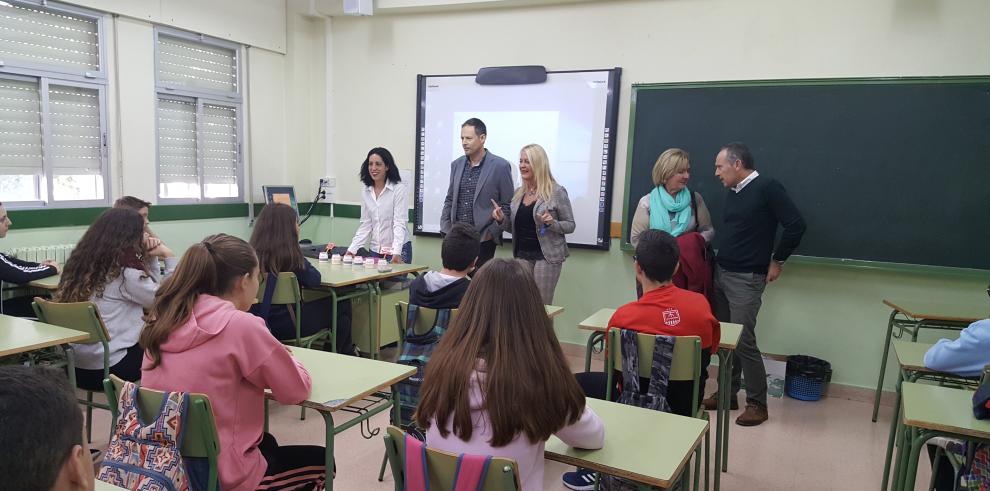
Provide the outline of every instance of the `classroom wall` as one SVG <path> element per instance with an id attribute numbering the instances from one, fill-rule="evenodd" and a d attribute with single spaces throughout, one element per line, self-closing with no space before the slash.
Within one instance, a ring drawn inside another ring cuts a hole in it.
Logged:
<path id="1" fill-rule="evenodd" d="M 415 145 L 416 74 L 472 73 L 482 66 L 541 64 L 552 70 L 623 68 L 612 220 L 621 221 L 631 83 L 643 83 L 748 79 L 990 75 L 990 32 L 982 25 L 990 15 L 990 3 L 982 0 L 837 0 L 826 2 L 783 0 L 667 0 L 663 1 L 613 1 L 496 9 L 334 18 L 328 55 L 331 135 L 328 166 L 343 182 L 355 173 L 368 148 L 388 146 L 402 168 L 412 169 Z M 986 302 L 984 290 L 990 274 L 974 277 L 951 272 L 915 273 L 857 269 L 790 262 L 779 282 L 768 287 L 758 326 L 761 350 L 779 354 L 812 354 L 832 362 L 835 382 L 866 387 L 875 385 L 888 310 L 880 303 L 885 296 Z M 616 306 L 634 298 L 630 259 L 614 242 L 609 252 L 574 250 L 565 265 L 554 303 L 568 308 L 555 324 L 563 341 L 583 343 L 585 337 L 574 325 L 599 307 Z M 437 239 L 415 238 L 415 262 L 438 265 L 439 243 Z M 337 218 L 333 234 L 336 242 L 346 242 L 357 221 Z M 694 172 L 711 172 L 716 147 L 709 155 L 695 155 Z M 358 203 L 360 189 L 339 187 L 338 202 Z M 329 226 L 321 222 L 318 233 L 329 234 Z M 888 388 L 893 382 L 893 370 L 887 376 Z"/>

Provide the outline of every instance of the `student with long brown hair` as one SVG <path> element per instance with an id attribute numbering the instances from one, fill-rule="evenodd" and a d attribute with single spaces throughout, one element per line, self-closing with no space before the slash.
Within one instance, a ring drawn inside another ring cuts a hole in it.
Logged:
<path id="1" fill-rule="evenodd" d="M 585 396 L 569 368 L 540 298 L 533 276 L 516 260 L 492 259 L 479 270 L 460 305 L 458 316 L 453 320 L 427 366 L 415 420 L 420 427 L 427 428 L 427 443 L 431 447 L 451 452 L 510 457 L 518 462 L 524 491 L 535 491 L 543 488 L 544 443 L 553 434 L 569 445 L 581 448 L 600 448 L 604 443 L 604 427 L 599 417 L 585 405 Z"/>
<path id="2" fill-rule="evenodd" d="M 139 380 L 143 350 L 137 343 L 144 321 L 144 309 L 150 308 L 162 279 L 160 259 L 164 261 L 166 277 L 174 270 L 177 260 L 172 251 L 159 242 L 153 250 L 147 250 L 143 239 L 145 222 L 138 212 L 130 209 L 110 209 L 101 214 L 87 230 L 74 249 L 65 266 L 53 301 L 62 303 L 92 301 L 96 306 L 110 335 L 109 350 L 110 373 L 129 381 Z M 88 390 L 102 391 L 104 358 L 102 343 L 74 344 L 77 386 Z"/>
<path id="3" fill-rule="evenodd" d="M 322 274 L 303 256 L 299 244 L 299 222 L 295 210 L 286 204 L 270 203 L 263 208 L 255 223 L 250 242 L 256 252 L 262 273 L 267 280 L 266 290 L 260 302 L 252 307 L 250 312 L 264 319 L 274 336 L 280 340 L 291 340 L 296 338 L 293 314 L 285 305 L 270 305 L 277 275 L 282 272 L 294 272 L 301 287 L 306 288 L 320 287 Z M 301 336 L 308 336 L 329 328 L 332 303 L 330 298 L 302 303 Z M 338 303 L 337 320 L 337 349 L 338 353 L 353 354 L 354 350 L 351 335 L 351 304 L 349 300 Z"/>
<path id="4" fill-rule="evenodd" d="M 142 385 L 157 390 L 205 393 L 211 400 L 222 450 L 219 459 L 219 478 L 224 491 L 245 491 L 259 489 L 287 489 L 290 484 L 296 489 L 323 489 L 325 448 L 316 446 L 279 446 L 272 435 L 263 432 L 265 390 L 270 388 L 276 400 L 283 404 L 297 404 L 310 396 L 311 376 L 271 334 L 261 319 L 246 312 L 254 301 L 259 285 L 258 261 L 250 245 L 238 238 L 219 233 L 193 245 L 187 250 L 175 273 L 159 290 L 140 340 L 145 350 Z"/>

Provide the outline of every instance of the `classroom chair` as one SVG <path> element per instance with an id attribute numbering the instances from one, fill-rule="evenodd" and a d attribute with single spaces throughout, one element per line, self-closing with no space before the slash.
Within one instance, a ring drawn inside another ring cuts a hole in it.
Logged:
<path id="1" fill-rule="evenodd" d="M 79 331 L 89 334 L 89 340 L 76 344 L 86 344 L 101 343 L 103 347 L 103 364 L 104 378 L 109 376 L 110 363 L 109 358 L 109 346 L 110 336 L 96 306 L 91 302 L 56 303 L 36 296 L 32 305 L 39 320 L 41 322 Z M 86 399 L 78 402 L 86 406 L 86 423 L 87 441 L 92 442 L 91 433 L 93 408 L 111 410 L 110 406 L 94 402 L 93 398 L 94 390 L 82 388 L 86 393 Z M 71 346 L 66 349 L 66 357 L 74 356 Z M 71 374 L 69 379 L 74 380 L 75 376 Z"/>
<path id="2" fill-rule="evenodd" d="M 416 325 L 411 327 L 413 334 L 418 335 L 428 334 L 436 326 L 439 310 L 421 307 L 417 307 L 420 311 L 416 318 Z M 401 301 L 395 304 L 395 308 L 398 331 L 398 344 L 400 356 L 403 350 L 408 329 L 405 324 L 408 317 L 409 302 Z M 395 409 L 392 423 L 407 431 L 415 428 L 414 422 L 403 417 L 402 407 Z M 383 481 L 388 457 L 387 453 L 383 457 L 378 480 Z M 450 309 L 450 316 L 448 320 L 448 327 L 457 313 L 457 309 Z"/>
<path id="3" fill-rule="evenodd" d="M 438 489 L 452 489 L 456 478 L 458 455 L 434 449 L 427 448 L 426 457 L 428 477 L 431 488 Z M 485 478 L 479 491 L 512 491 L 521 489 L 517 464 L 513 459 L 501 458 L 492 458 L 486 471 Z M 396 491 L 405 491 L 404 469 L 405 455 L 405 435 L 399 427 L 389 426 L 384 437 L 385 445 L 389 463 L 392 470 Z"/>
<path id="4" fill-rule="evenodd" d="M 701 342 L 698 336 L 676 336 L 668 381 L 693 381 L 691 412 L 698 419 L 708 420 L 708 414 L 699 404 L 699 380 L 701 373 Z M 608 330 L 608 355 L 605 361 L 605 370 L 607 375 L 606 400 L 613 400 L 612 392 L 615 382 L 613 378 L 616 372 L 622 370 L 621 328 L 613 327 Z M 652 360 L 655 341 L 655 334 L 638 333 L 638 360 Z M 705 466 L 704 477 L 704 490 L 709 490 L 709 472 L 710 434 L 706 431 L 704 445 Z M 695 450 L 695 471 L 693 488 L 697 491 L 699 487 L 701 448 Z M 652 363 L 639 363 L 640 376 L 650 379 Z M 682 482 L 682 489 L 690 480 L 690 468 L 686 467 Z"/>
<path id="5" fill-rule="evenodd" d="M 287 343 L 300 347 L 311 348 L 313 343 L 320 340 L 329 339 L 331 333 L 327 331 L 322 331 L 304 338 L 301 334 L 301 308 L 304 297 L 295 274 L 291 272 L 283 272 L 278 274 L 277 281 L 272 298 L 271 305 L 283 305 L 287 307 L 295 328 L 296 338 L 294 342 Z M 263 300 L 268 275 L 264 275 L 263 279 L 259 286 L 257 297 L 258 303 Z"/>
<path id="6" fill-rule="evenodd" d="M 205 394 L 191 393 L 184 421 L 185 425 L 180 451 L 181 456 L 188 458 L 206 458 L 209 465 L 208 486 L 206 491 L 215 491 L 219 489 L 218 478 L 218 457 L 220 453 L 220 444 L 210 400 Z M 139 387 L 138 404 L 142 421 L 150 421 L 155 419 L 162 405 L 164 392 Z M 115 427 L 118 416 L 118 395 L 124 383 L 118 376 L 112 375 L 104 381 L 104 388 L 113 418 L 112 428 Z"/>

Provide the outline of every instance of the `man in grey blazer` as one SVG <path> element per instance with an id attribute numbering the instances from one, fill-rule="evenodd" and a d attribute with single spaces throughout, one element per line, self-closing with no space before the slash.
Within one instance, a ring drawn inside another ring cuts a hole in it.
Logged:
<path id="1" fill-rule="evenodd" d="M 480 119 L 471 118 L 461 126 L 461 141 L 465 154 L 451 163 L 450 181 L 443 208 L 441 219 L 441 233 L 445 235 L 450 229 L 453 223 L 462 222 L 470 224 L 478 231 L 481 238 L 481 247 L 477 262 L 478 268 L 494 256 L 495 246 L 502 241 L 502 230 L 492 217 L 492 201 L 497 202 L 505 214 L 510 214 L 509 205 L 513 195 L 513 187 L 510 164 L 503 158 L 488 152 L 484 146 L 487 134 L 486 126 Z"/>

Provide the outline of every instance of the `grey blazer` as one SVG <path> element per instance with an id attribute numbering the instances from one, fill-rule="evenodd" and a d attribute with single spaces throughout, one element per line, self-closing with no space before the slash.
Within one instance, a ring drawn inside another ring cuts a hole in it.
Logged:
<path id="1" fill-rule="evenodd" d="M 505 159 L 487 151 L 484 160 L 475 193 L 473 209 L 474 224 L 483 241 L 490 238 L 501 244 L 502 230 L 492 218 L 492 207 L 491 200 L 498 202 L 503 209 L 503 213 L 508 214 L 509 203 L 513 195 L 513 188 L 510 164 Z M 441 218 L 441 233 L 448 233 L 457 216 L 457 204 L 463 170 L 467 157 L 463 156 L 452 162 L 448 189 L 444 202 Z"/>
<path id="2" fill-rule="evenodd" d="M 552 264 L 562 263 L 569 254 L 565 234 L 572 233 L 575 229 L 575 223 L 572 208 L 566 189 L 556 183 L 552 192 L 550 201 L 546 202 L 538 198 L 533 208 L 534 218 L 538 228 L 543 223 L 539 216 L 549 209 L 554 221 L 543 234 L 537 233 L 542 252 L 546 261 Z M 501 225 L 502 229 L 509 232 L 513 231 L 513 224 L 522 200 L 521 196 L 510 201 L 511 214 L 507 214 Z"/>

